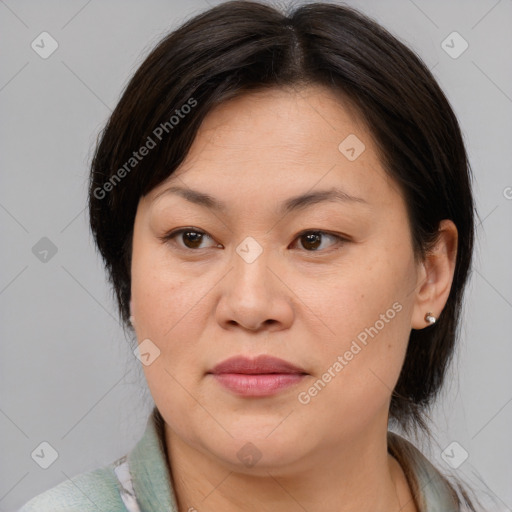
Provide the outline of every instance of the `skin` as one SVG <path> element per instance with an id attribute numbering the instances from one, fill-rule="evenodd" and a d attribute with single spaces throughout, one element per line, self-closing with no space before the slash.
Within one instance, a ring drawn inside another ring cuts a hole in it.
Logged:
<path id="1" fill-rule="evenodd" d="M 447 300 L 455 266 L 457 231 L 452 221 L 442 221 L 438 245 L 424 260 L 415 262 L 405 202 L 397 184 L 384 172 L 372 135 L 349 104 L 319 85 L 296 89 L 275 89 L 253 93 L 223 103 L 207 115 L 185 161 L 168 179 L 139 200 L 133 238 L 131 308 L 139 343 L 148 338 L 159 348 L 161 355 L 143 369 L 153 398 L 166 423 L 167 454 L 180 510 L 313 511 L 416 511 L 410 490 L 400 466 L 387 452 L 386 436 L 391 392 L 400 374 L 411 329 L 426 328 L 425 312 L 439 316 Z M 308 374 L 300 383 L 267 398 L 239 397 L 219 385 L 207 372 L 227 357 L 242 355 L 270 354 L 304 368 Z M 359 333 L 371 326 L 397 302 L 401 308 L 307 405 L 299 402 L 298 394 L 309 389 L 349 348 Z M 367 202 L 322 202 L 283 216 L 276 209 L 292 195 L 337 187 Z M 163 193 L 171 184 L 205 192 L 227 204 L 223 212 L 195 204 L 173 193 Z M 365 150 L 352 162 L 337 147 L 351 133 L 365 144 Z M 235 251 L 248 235 L 256 240 L 263 252 L 250 264 Z M 251 468 L 240 460 L 236 453 L 250 441 L 262 457 Z M 201 240 L 183 234 L 165 242 L 161 238 L 174 229 L 190 227 L 205 234 Z M 297 237 L 304 230 L 327 231 L 315 245 L 305 236 Z M 345 236 L 343 243 L 329 234 Z"/>

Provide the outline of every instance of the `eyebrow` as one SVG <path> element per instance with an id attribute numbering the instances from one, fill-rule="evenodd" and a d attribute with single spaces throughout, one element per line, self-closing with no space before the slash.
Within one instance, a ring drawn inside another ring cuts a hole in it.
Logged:
<path id="1" fill-rule="evenodd" d="M 365 199 L 351 195 L 338 188 L 333 187 L 332 189 L 309 192 L 296 196 L 290 198 L 283 202 L 277 213 L 281 215 L 287 214 L 293 211 L 301 210 L 318 203 L 330 201 L 330 202 L 353 203 L 369 204 Z M 155 196 L 154 200 L 166 194 L 175 194 L 194 204 L 225 213 L 227 210 L 227 205 L 209 194 L 187 188 L 176 186 L 171 186 Z"/>

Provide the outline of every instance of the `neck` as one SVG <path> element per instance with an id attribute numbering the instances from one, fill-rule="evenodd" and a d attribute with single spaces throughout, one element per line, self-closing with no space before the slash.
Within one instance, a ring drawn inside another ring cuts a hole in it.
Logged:
<path id="1" fill-rule="evenodd" d="M 249 512 L 320 510 L 327 512 L 369 511 L 374 512 L 417 512 L 406 478 L 397 461 L 388 454 L 386 432 L 370 443 L 365 437 L 335 449 L 331 446 L 317 450 L 312 460 L 299 462 L 297 467 L 260 470 L 258 474 L 252 474 L 206 455 L 199 450 L 185 443 L 165 425 L 168 455 L 179 512 L 196 510 L 202 512 L 221 510 L 227 512 L 243 510 Z"/>

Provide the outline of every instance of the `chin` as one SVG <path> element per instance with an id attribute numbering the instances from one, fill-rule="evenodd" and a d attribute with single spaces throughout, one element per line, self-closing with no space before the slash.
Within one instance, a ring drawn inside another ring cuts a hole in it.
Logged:
<path id="1" fill-rule="evenodd" d="M 268 473 L 275 474 L 285 473 L 293 467 L 311 451 L 315 448 L 311 436 L 305 444 L 306 433 L 292 428 L 285 429 L 282 424 L 275 429 L 279 422 L 275 422 L 271 429 L 266 424 L 260 428 L 254 426 L 247 428 L 230 429 L 233 438 L 227 436 L 213 436 L 209 433 L 205 432 L 200 441 L 202 451 L 207 453 L 218 461 L 222 461 L 229 470 L 252 475 L 268 476 Z"/>

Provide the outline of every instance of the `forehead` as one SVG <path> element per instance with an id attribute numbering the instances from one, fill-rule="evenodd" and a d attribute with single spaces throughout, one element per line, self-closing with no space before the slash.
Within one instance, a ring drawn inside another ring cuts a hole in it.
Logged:
<path id="1" fill-rule="evenodd" d="M 202 159 L 226 153 L 246 161 L 245 155 L 258 156 L 259 161 L 267 158 L 284 160 L 295 157 L 299 161 L 320 161 L 321 150 L 327 150 L 330 157 L 340 157 L 339 143 L 349 135 L 355 136 L 368 147 L 373 145 L 372 135 L 361 120 L 351 103 L 338 97 L 330 90 L 321 86 L 310 86 L 299 89 L 285 88 L 251 92 L 222 103 L 214 108 L 204 119 L 198 131 L 193 149 L 189 155 L 192 159 L 202 153 Z"/>
<path id="2" fill-rule="evenodd" d="M 309 86 L 301 89 L 272 89 L 248 93 L 220 104 L 208 113 L 203 121 L 186 158 L 173 174 L 149 193 L 146 200 L 157 203 L 166 196 L 161 193 L 173 185 L 207 192 L 217 198 L 228 197 L 230 201 L 248 201 L 255 197 L 273 199 L 289 197 L 309 190 L 339 188 L 349 195 L 370 198 L 390 199 L 396 188 L 383 169 L 371 132 L 360 119 L 354 106 L 323 86 Z"/>

